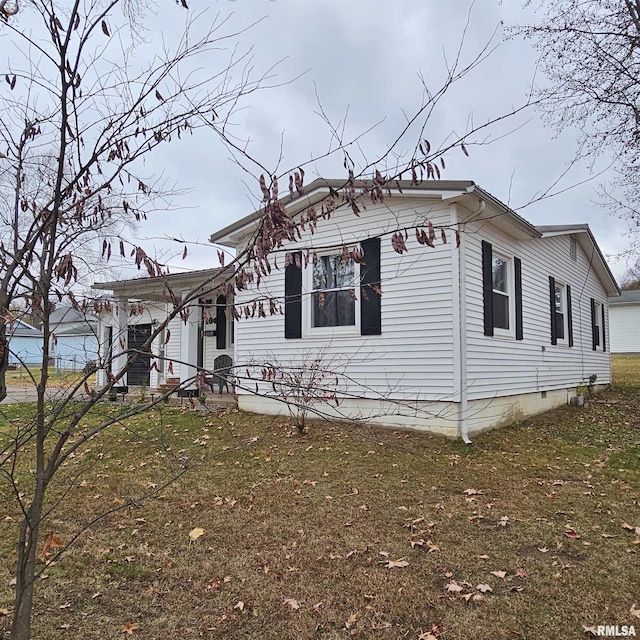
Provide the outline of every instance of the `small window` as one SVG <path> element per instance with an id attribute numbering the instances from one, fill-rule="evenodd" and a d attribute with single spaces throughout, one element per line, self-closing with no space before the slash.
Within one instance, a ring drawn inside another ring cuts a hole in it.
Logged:
<path id="1" fill-rule="evenodd" d="M 356 326 L 356 296 L 355 292 L 356 278 L 356 266 L 352 259 L 344 260 L 341 254 L 319 256 L 313 267 L 311 301 L 311 328 L 318 328 L 352 326 Z"/>
<path id="2" fill-rule="evenodd" d="M 555 304 L 556 326 L 556 336 L 558 340 L 564 340 L 566 336 L 565 326 L 566 322 L 566 289 L 564 285 L 557 283 L 555 285 Z"/>
<path id="3" fill-rule="evenodd" d="M 602 309 L 602 305 L 596 301 L 595 305 L 594 324 L 594 345 L 597 347 L 602 344 L 602 330 L 601 325 Z"/>
<path id="4" fill-rule="evenodd" d="M 509 261 L 501 256 L 494 254 L 492 260 L 493 298 L 493 310 L 494 328 L 506 330 L 510 330 L 510 292 Z"/>

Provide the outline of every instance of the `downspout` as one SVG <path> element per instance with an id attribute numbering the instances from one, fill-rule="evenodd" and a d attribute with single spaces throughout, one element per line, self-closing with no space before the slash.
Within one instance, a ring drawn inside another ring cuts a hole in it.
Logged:
<path id="1" fill-rule="evenodd" d="M 466 303 L 466 270 L 465 249 L 466 245 L 465 238 L 458 215 L 457 208 L 453 204 L 455 220 L 460 238 L 460 245 L 458 251 L 459 291 L 460 362 L 460 416 L 459 420 L 461 437 L 466 444 L 473 444 L 468 434 L 468 403 L 467 355 L 467 326 Z M 485 201 L 481 198 L 478 207 L 471 215 L 472 219 L 484 213 L 485 209 Z"/>

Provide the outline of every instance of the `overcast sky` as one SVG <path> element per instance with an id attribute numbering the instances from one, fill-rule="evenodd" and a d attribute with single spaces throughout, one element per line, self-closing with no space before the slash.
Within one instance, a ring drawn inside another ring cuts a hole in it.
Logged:
<path id="1" fill-rule="evenodd" d="M 438 90 L 446 73 L 445 55 L 450 62 L 456 54 L 470 13 L 461 60 L 470 62 L 493 37 L 494 52 L 445 96 L 426 131 L 432 145 L 466 132 L 470 121 L 477 125 L 508 112 L 511 107 L 525 103 L 531 83 L 545 80 L 535 76 L 535 55 L 528 43 L 504 40 L 504 26 L 531 21 L 520 0 L 476 0 L 472 7 L 468 0 L 252 0 L 220 1 L 189 0 L 191 14 L 205 11 L 198 21 L 212 20 L 217 12 L 232 14 L 228 27 L 240 29 L 261 20 L 239 39 L 240 47 L 253 47 L 256 74 L 277 62 L 278 81 L 290 83 L 249 97 L 234 117 L 238 134 L 250 140 L 249 152 L 266 166 L 275 169 L 283 143 L 280 172 L 327 150 L 331 139 L 329 128 L 318 115 L 318 96 L 325 112 L 336 126 L 346 120 L 345 139 L 360 134 L 381 121 L 351 152 L 358 165 L 383 153 L 419 105 L 423 90 L 419 75 L 423 76 L 430 90 Z M 586 180 L 594 173 L 585 164 L 576 167 L 553 188 L 553 183 L 564 173 L 576 150 L 573 131 L 557 137 L 533 109 L 475 137 L 483 145 L 469 145 L 469 159 L 456 149 L 447 158 L 446 179 L 472 179 L 534 224 L 589 223 L 605 255 L 615 254 L 625 248 L 624 225 L 596 203 L 594 189 L 606 175 L 552 198 L 524 206 L 550 188 L 556 192 Z M 259 187 L 246 173 L 229 161 L 229 153 L 211 136 L 201 135 L 178 148 L 168 148 L 154 159 L 182 186 L 191 186 L 191 193 L 175 201 L 183 209 L 161 214 L 153 220 L 153 229 L 205 242 L 210 233 L 253 211 L 258 203 Z M 343 177 L 341 156 L 318 164 L 306 176 Z M 203 249 L 194 251 L 186 263 L 174 262 L 177 268 L 214 266 L 214 251 Z M 159 25 L 186 19 L 177 6 L 175 11 L 163 11 L 157 16 Z M 625 262 L 609 261 L 617 276 L 625 270 Z M 399 148 L 407 151 L 415 140 L 410 135 Z"/>
<path id="2" fill-rule="evenodd" d="M 189 12 L 168 0 L 158 0 L 157 16 L 146 21 L 148 43 L 138 48 L 140 60 L 158 48 L 163 33 L 168 42 L 180 32 L 188 18 L 197 15 L 196 32 L 219 16 L 230 17 L 224 28 L 230 33 L 255 25 L 236 39 L 240 50 L 252 49 L 255 77 L 278 62 L 272 83 L 282 85 L 245 97 L 232 118 L 233 130 L 240 138 L 251 140 L 247 150 L 265 166 L 280 172 L 325 153 L 331 142 L 331 132 L 318 114 L 318 98 L 331 122 L 344 128 L 345 141 L 373 128 L 350 150 L 357 168 L 385 152 L 422 99 L 421 75 L 431 91 L 438 91 L 446 74 L 446 60 L 453 61 L 467 24 L 461 60 L 468 63 L 492 40 L 493 53 L 446 94 L 427 125 L 426 136 L 433 146 L 466 132 L 471 122 L 477 126 L 525 102 L 535 71 L 535 55 L 528 43 L 504 40 L 504 26 L 529 22 L 534 18 L 522 8 L 522 0 L 455 0 L 189 0 Z M 564 173 L 575 152 L 575 135 L 569 131 L 558 137 L 533 109 L 473 137 L 479 144 L 468 144 L 469 159 L 456 149 L 449 153 L 443 179 L 471 179 L 535 224 L 589 223 L 605 256 L 625 249 L 624 224 L 595 204 L 595 188 L 606 176 L 570 189 L 561 195 L 524 206 L 549 189 L 557 192 L 588 179 L 591 171 L 584 164 L 574 168 L 552 189 L 553 183 Z M 174 199 L 172 210 L 155 213 L 139 234 L 153 240 L 160 255 L 167 256 L 169 249 L 158 239 L 167 234 L 206 244 L 208 235 L 256 209 L 261 189 L 253 178 L 230 160 L 230 154 L 210 132 L 203 131 L 181 143 L 158 147 L 147 162 L 146 171 L 163 175 L 189 193 Z M 211 246 L 191 247 L 187 261 L 171 260 L 173 270 L 217 266 L 216 250 Z M 342 155 L 307 167 L 307 183 L 319 175 L 328 178 L 343 177 Z M 235 40 L 199 63 L 209 69 L 223 68 Z M 416 139 L 411 134 L 397 147 L 400 152 L 409 150 Z M 617 277 L 625 270 L 626 263 L 609 260 Z"/>

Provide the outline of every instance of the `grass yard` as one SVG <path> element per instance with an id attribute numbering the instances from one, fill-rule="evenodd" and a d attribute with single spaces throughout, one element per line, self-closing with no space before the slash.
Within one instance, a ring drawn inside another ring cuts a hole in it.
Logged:
<path id="1" fill-rule="evenodd" d="M 6 373 L 6 383 L 8 387 L 30 387 L 34 385 L 32 377 L 39 382 L 41 371 L 41 367 L 32 367 L 27 371 L 23 366 L 15 370 L 11 370 Z M 84 378 L 81 367 L 75 372 L 68 370 L 62 370 L 59 374 L 53 366 L 49 370 L 49 374 L 48 387 L 55 388 L 67 387 Z M 93 374 L 86 380 L 90 386 L 95 386 L 95 374 Z"/>
<path id="2" fill-rule="evenodd" d="M 311 424 L 308 436 L 300 437 L 285 419 L 231 412 L 218 416 L 172 407 L 111 429 L 70 461 L 51 499 L 53 512 L 45 528 L 66 540 L 83 524 L 107 509 L 119 509 L 93 526 L 54 564 L 43 568 L 35 603 L 34 636 L 36 640 L 133 638 L 318 639 L 360 638 L 442 640 L 571 639 L 589 637 L 583 628 L 606 624 L 633 625 L 640 636 L 640 463 L 640 357 L 616 357 L 614 386 L 583 410 L 568 406 L 516 426 L 478 437 L 472 446 L 419 434 Z M 9 628 L 13 594 L 10 584 L 18 515 L 9 501 L 0 503 L 0 624 L 2 631 Z M 154 499 L 139 503 L 137 496 L 155 490 L 184 463 L 191 470 Z M 11 419 L 20 419 L 24 406 L 6 407 Z M 67 491 L 62 504 L 52 500 Z"/>

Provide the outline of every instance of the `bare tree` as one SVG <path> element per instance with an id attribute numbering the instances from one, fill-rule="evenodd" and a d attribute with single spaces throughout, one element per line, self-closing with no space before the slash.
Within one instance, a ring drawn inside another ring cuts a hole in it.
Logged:
<path id="1" fill-rule="evenodd" d="M 574 126 L 581 133 L 577 155 L 594 158 L 603 153 L 611 153 L 617 160 L 618 177 L 613 180 L 612 189 L 604 187 L 605 205 L 616 208 L 619 215 L 630 223 L 631 234 L 637 236 L 640 220 L 638 169 L 640 165 L 640 2 L 636 0 L 542 0 L 539 4 L 527 0 L 526 6 L 536 5 L 537 24 L 513 27 L 511 33 L 531 41 L 539 56 L 539 67 L 546 78 L 536 90 L 540 106 L 548 122 L 558 130 Z"/>
<path id="2" fill-rule="evenodd" d="M 12 639 L 30 639 L 38 540 L 45 512 L 45 496 L 52 479 L 81 443 L 115 422 L 112 418 L 99 420 L 91 429 L 78 429 L 82 419 L 122 376 L 136 357 L 134 353 L 125 367 L 111 375 L 110 384 L 72 409 L 71 400 L 83 388 L 89 393 L 85 375 L 76 381 L 51 406 L 47 392 L 52 327 L 49 319 L 56 303 L 64 301 L 84 310 L 88 306 L 79 297 L 79 279 L 96 265 L 87 248 L 108 260 L 113 253 L 132 260 L 151 277 L 164 273 L 166 268 L 124 237 L 130 227 L 143 219 L 164 194 L 161 184 L 145 177 L 142 160 L 160 146 L 200 128 L 216 135 L 242 97 L 262 87 L 265 77 L 253 79 L 249 71 L 250 56 L 233 49 L 225 55 L 223 43 L 236 36 L 219 16 L 203 35 L 192 34 L 193 17 L 172 50 L 168 46 L 147 64 L 136 61 L 138 7 L 127 1 L 55 3 L 43 0 L 34 0 L 18 11 L 18 4 L 0 3 L 2 39 L 13 44 L 1 94 L 0 149 L 0 373 L 0 400 L 6 398 L 6 374 L 9 354 L 8 331 L 14 321 L 10 309 L 21 301 L 42 319 L 42 367 L 30 372 L 38 397 L 30 422 L 3 431 L 0 446 L 0 469 L 23 514 L 17 547 L 16 592 Z M 26 458 L 34 477 L 18 489 L 18 471 Z M 197 56 L 207 56 L 207 74 L 193 72 L 192 60 Z M 171 317 L 182 312 L 178 303 Z M 171 5 L 165 10 L 184 11 Z M 28 20 L 28 29 L 17 20 Z M 141 348 L 150 350 L 150 341 Z"/>
<path id="3" fill-rule="evenodd" d="M 637 262 L 636 264 L 629 267 L 621 277 L 621 290 L 636 290 L 640 289 L 640 262 Z"/>

